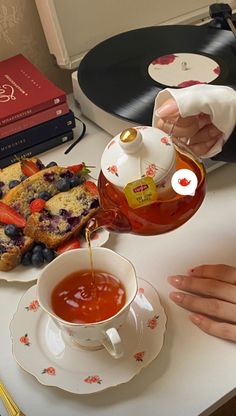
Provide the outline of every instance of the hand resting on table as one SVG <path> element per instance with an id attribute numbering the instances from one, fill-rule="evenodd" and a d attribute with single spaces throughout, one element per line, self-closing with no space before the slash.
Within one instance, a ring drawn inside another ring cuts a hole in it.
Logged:
<path id="1" fill-rule="evenodd" d="M 236 342 L 236 267 L 221 264 L 216 265 L 202 265 L 190 270 L 187 275 L 177 275 L 168 277 L 169 283 L 177 289 L 182 291 L 175 291 L 170 293 L 170 298 L 178 305 L 192 312 L 190 316 L 191 321 L 203 331 L 211 335 Z"/>

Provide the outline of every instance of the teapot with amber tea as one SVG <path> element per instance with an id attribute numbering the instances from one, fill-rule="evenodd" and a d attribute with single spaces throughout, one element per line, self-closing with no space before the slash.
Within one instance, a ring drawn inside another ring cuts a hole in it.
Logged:
<path id="1" fill-rule="evenodd" d="M 100 227 L 104 227 L 112 231 L 130 233 L 141 235 L 158 235 L 175 229 L 183 224 L 193 216 L 201 205 L 205 195 L 205 171 L 203 165 L 184 145 L 176 146 L 170 137 L 165 136 L 161 130 L 153 127 L 141 126 L 127 129 L 112 139 L 106 147 L 101 159 L 101 170 L 98 181 L 98 188 L 100 200 L 100 209 L 94 218 L 89 221 L 87 228 L 91 232 Z"/>

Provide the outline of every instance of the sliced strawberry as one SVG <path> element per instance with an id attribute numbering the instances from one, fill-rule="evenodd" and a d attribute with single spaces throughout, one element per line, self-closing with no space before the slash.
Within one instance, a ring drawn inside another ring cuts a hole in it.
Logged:
<path id="1" fill-rule="evenodd" d="M 97 185 L 93 182 L 89 180 L 86 180 L 84 184 L 86 189 L 93 195 L 98 195 L 98 190 Z"/>
<path id="2" fill-rule="evenodd" d="M 40 170 L 38 166 L 31 160 L 28 160 L 26 159 L 21 161 L 21 169 L 24 175 L 27 175 L 25 176 L 29 177 L 36 173 Z"/>
<path id="3" fill-rule="evenodd" d="M 45 206 L 46 202 L 45 200 L 41 198 L 37 198 L 32 201 L 31 202 L 29 206 L 30 207 L 30 211 L 33 213 L 42 211 Z"/>
<path id="4" fill-rule="evenodd" d="M 71 249 L 76 249 L 81 247 L 80 240 L 78 238 L 74 238 L 67 241 L 59 246 L 58 245 L 56 252 L 58 256 L 66 251 L 73 250 Z"/>
<path id="5" fill-rule="evenodd" d="M 20 228 L 21 228 L 25 227 L 26 223 L 26 219 L 15 210 L 11 207 L 0 201 L 0 222 L 4 223 L 5 224 L 13 224 Z"/>
<path id="6" fill-rule="evenodd" d="M 82 170 L 85 165 L 84 163 L 80 163 L 82 164 L 68 166 L 68 169 L 75 174 Z"/>

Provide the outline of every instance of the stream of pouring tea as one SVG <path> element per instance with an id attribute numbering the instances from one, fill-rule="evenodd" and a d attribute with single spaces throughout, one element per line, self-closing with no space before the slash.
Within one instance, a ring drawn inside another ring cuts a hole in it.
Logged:
<path id="1" fill-rule="evenodd" d="M 91 243 L 91 237 L 89 229 L 86 228 L 85 231 L 85 237 L 88 247 L 89 256 L 90 262 L 91 273 L 93 281 L 93 285 L 95 283 L 94 268 L 93 257 Z"/>

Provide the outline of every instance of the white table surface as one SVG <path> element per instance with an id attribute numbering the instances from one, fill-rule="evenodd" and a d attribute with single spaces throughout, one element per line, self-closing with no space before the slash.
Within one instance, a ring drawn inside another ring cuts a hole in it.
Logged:
<path id="1" fill-rule="evenodd" d="M 56 388 L 41 385 L 33 376 L 27 373 L 18 366 L 12 355 L 9 325 L 21 296 L 34 282 L 28 284 L 0 282 L 0 376 L 19 405 L 27 416 L 73 416 L 82 415 L 111 416 L 141 415 L 150 416 L 197 416 L 206 409 L 236 387 L 236 345 L 207 335 L 194 326 L 188 319 L 188 312 L 178 307 L 167 298 L 171 288 L 165 279 L 168 275 L 185 272 L 188 268 L 203 263 L 226 263 L 236 266 L 236 165 L 226 165 L 207 175 L 208 190 L 204 203 L 194 217 L 179 229 L 164 235 L 152 237 L 144 237 L 112 234 L 106 246 L 129 258 L 133 263 L 139 276 L 151 282 L 157 289 L 168 318 L 166 335 L 162 350 L 156 359 L 136 377 L 128 383 L 91 395 L 74 395 Z M 108 134 L 86 120 L 87 134 L 67 157 L 63 153 L 68 144 L 56 150 L 45 153 L 41 158 L 46 162 L 53 160 L 66 165 L 84 161 L 89 165 L 97 165 L 96 175 L 99 171 L 100 159 L 103 150 L 110 138 Z M 0 408 L 0 414 L 4 415 L 4 411 Z M 73 107 L 78 115 L 78 108 Z"/>

